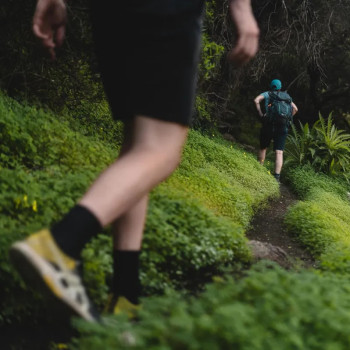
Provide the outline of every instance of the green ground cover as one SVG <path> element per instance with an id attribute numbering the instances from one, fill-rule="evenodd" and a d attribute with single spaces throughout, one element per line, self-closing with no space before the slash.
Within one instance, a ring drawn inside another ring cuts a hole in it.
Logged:
<path id="1" fill-rule="evenodd" d="M 131 323 L 124 317 L 106 317 L 103 325 L 95 325 L 79 322 L 77 326 L 82 335 L 74 341 L 73 349 L 151 349 L 164 350 L 177 349 L 206 350 L 232 349 L 253 350 L 317 350 L 321 349 L 334 350 L 348 349 L 350 345 L 348 326 L 350 319 L 350 286 L 348 278 L 336 276 L 322 276 L 311 271 L 289 272 L 273 265 L 269 266 L 258 264 L 241 279 L 220 279 L 208 285 L 206 291 L 197 298 L 184 296 L 177 293 L 145 299 L 143 309 L 139 314 L 139 322 Z"/>
<path id="2" fill-rule="evenodd" d="M 233 278 L 230 272 L 251 259 L 244 232 L 256 210 L 266 205 L 267 199 L 278 195 L 278 186 L 266 168 L 260 166 L 253 156 L 238 147 L 215 136 L 208 136 L 191 130 L 180 168 L 151 194 L 142 259 L 142 281 L 146 293 L 138 322 L 131 322 L 122 316 L 106 316 L 104 325 L 90 325 L 80 321 L 75 323 L 80 334 L 69 347 L 80 349 L 211 349 L 234 348 L 253 350 L 307 349 L 346 350 L 350 345 L 348 326 L 350 319 L 349 247 L 350 219 L 348 192 L 348 184 L 317 173 L 308 167 L 288 168 L 288 181 L 302 200 L 289 210 L 286 221 L 289 230 L 296 235 L 320 261 L 320 270 L 285 271 L 274 265 L 259 264 Z M 23 283 L 9 264 L 7 252 L 12 242 L 56 221 L 72 207 L 98 173 L 117 156 L 121 138 L 120 125 L 110 124 L 105 108 L 95 109 L 94 123 L 98 124 L 98 113 L 103 113 L 103 129 L 94 134 L 87 121 L 68 114 L 62 116 L 21 104 L 0 94 L 0 232 L 0 323 L 12 323 L 39 322 L 43 303 L 39 296 Z M 87 246 L 83 253 L 85 280 L 93 300 L 102 308 L 108 292 L 107 282 L 111 275 L 111 239 L 107 228 Z"/>
<path id="3" fill-rule="evenodd" d="M 192 288 L 199 285 L 215 273 L 220 273 L 229 266 L 250 261 L 250 253 L 244 233 L 255 210 L 265 204 L 268 198 L 278 195 L 278 186 L 263 167 L 259 166 L 254 158 L 235 146 L 217 138 L 209 138 L 191 130 L 184 152 L 183 162 L 173 176 L 155 190 L 151 195 L 143 252 L 141 259 L 143 268 L 141 277 L 147 294 L 160 293 L 169 288 Z M 0 284 L 5 287 L 0 289 L 0 323 L 6 323 L 24 320 L 28 316 L 33 323 L 40 312 L 38 296 L 23 284 L 8 261 L 8 249 L 12 242 L 56 221 L 73 206 L 97 174 L 117 156 L 121 132 L 120 127 L 107 118 L 105 108 L 94 108 L 94 122 L 97 123 L 99 112 L 107 135 L 105 138 L 101 129 L 95 134 L 87 127 L 88 121 L 67 114 L 59 116 L 15 101 L 1 94 L 0 101 Z M 107 228 L 85 248 L 83 255 L 85 271 L 84 277 L 94 300 L 101 308 L 106 299 L 108 288 L 106 283 L 111 275 L 111 240 Z"/>
<path id="4" fill-rule="evenodd" d="M 294 233 L 300 240 L 320 262 L 320 266 L 323 270 L 346 274 L 350 274 L 350 207 L 348 191 L 350 187 L 348 183 L 343 180 L 339 180 L 333 179 L 323 174 L 317 173 L 309 166 L 304 166 L 289 170 L 289 179 L 291 184 L 302 199 L 290 209 L 286 217 L 286 223 L 290 231 Z"/>

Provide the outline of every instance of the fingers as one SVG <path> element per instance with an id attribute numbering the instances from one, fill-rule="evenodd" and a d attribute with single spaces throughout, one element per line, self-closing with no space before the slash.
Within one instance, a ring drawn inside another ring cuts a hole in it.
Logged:
<path id="1" fill-rule="evenodd" d="M 247 34 L 240 36 L 236 45 L 228 54 L 228 60 L 232 62 L 236 67 L 241 66 L 249 62 L 256 54 L 258 50 L 258 34 Z"/>
<path id="2" fill-rule="evenodd" d="M 250 59 L 254 57 L 258 49 L 259 29 L 252 10 L 250 0 L 230 0 L 230 11 L 232 19 L 235 25 L 237 31 L 238 39 L 235 48 L 231 50 L 227 58 L 236 65 L 239 66 L 247 63 Z"/>
<path id="3" fill-rule="evenodd" d="M 35 35 L 36 36 L 40 39 L 47 39 L 49 34 L 42 32 L 41 27 L 42 29 L 42 23 L 40 23 L 37 21 L 36 20 L 33 24 L 33 31 Z"/>
<path id="4" fill-rule="evenodd" d="M 45 30 L 43 25 L 37 22 L 33 24 L 33 31 L 36 36 L 40 39 L 43 46 L 48 49 L 49 54 L 52 60 L 55 60 L 56 56 L 55 51 L 55 43 L 53 39 L 53 34 L 51 30 Z"/>
<path id="5" fill-rule="evenodd" d="M 48 49 L 50 55 L 54 60 L 55 56 L 55 49 L 63 44 L 65 36 L 66 14 L 66 6 L 63 0 L 38 0 L 36 9 L 34 14 L 33 21 L 33 31 L 35 35 L 40 39 L 44 47 Z"/>
<path id="6" fill-rule="evenodd" d="M 56 56 L 55 53 L 55 43 L 53 39 L 53 31 L 49 26 L 45 25 L 43 21 L 37 17 L 33 19 L 33 28 L 32 28 L 35 35 L 35 36 L 39 38 L 43 46 L 48 49 L 49 54 L 52 59 L 54 60 Z"/>

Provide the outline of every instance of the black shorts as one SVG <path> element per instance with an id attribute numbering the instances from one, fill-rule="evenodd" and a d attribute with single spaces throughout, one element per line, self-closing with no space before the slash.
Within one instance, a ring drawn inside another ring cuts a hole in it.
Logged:
<path id="1" fill-rule="evenodd" d="M 260 131 L 260 149 L 263 149 L 268 148 L 272 140 L 273 140 L 273 151 L 280 150 L 284 151 L 286 139 L 288 134 L 288 127 L 286 126 L 277 126 L 275 127 L 269 123 L 264 123 Z"/>
<path id="2" fill-rule="evenodd" d="M 92 5 L 92 19 L 95 44 L 101 75 L 105 90 L 114 118 L 124 121 L 139 115 L 177 123 L 189 126 L 192 113 L 195 93 L 197 68 L 200 48 L 201 26 L 201 20 L 203 9 L 202 1 L 193 0 L 196 5 L 189 9 L 173 13 L 144 13 L 129 9 L 130 5 L 122 5 L 129 2 L 119 2 L 116 7 L 114 1 L 101 1 L 93 0 Z"/>

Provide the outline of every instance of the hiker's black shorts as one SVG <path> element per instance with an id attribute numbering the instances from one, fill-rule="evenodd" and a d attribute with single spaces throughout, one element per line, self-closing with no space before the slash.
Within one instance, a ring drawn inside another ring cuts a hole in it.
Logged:
<path id="1" fill-rule="evenodd" d="M 272 140 L 273 140 L 273 151 L 280 150 L 284 151 L 286 139 L 288 134 L 288 127 L 286 126 L 277 126 L 275 127 L 269 123 L 264 123 L 260 131 L 260 149 L 263 149 L 268 148 Z"/>
<path id="2" fill-rule="evenodd" d="M 145 116 L 186 125 L 190 124 L 195 93 L 197 68 L 200 48 L 201 24 L 203 5 L 201 0 L 188 0 L 184 3 L 186 8 L 178 12 L 159 13 L 150 11 L 138 11 L 127 1 L 121 2 L 93 0 L 91 9 L 94 37 L 97 57 L 105 90 L 114 118 L 125 121 L 138 115 Z M 141 8 L 149 0 L 139 1 Z M 195 4 L 191 8 L 187 4 L 191 1 Z"/>

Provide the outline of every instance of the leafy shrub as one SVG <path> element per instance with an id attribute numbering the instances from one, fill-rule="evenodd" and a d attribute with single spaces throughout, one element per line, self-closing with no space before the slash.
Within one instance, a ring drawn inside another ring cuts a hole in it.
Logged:
<path id="1" fill-rule="evenodd" d="M 53 165 L 64 167 L 71 169 L 79 169 L 95 167 L 100 169 L 110 163 L 116 155 L 116 148 L 106 146 L 96 140 L 93 142 L 88 138 L 71 130 L 67 121 L 63 120 L 58 120 L 51 114 L 42 110 L 38 110 L 29 106 L 23 106 L 11 99 L 0 95 L 0 137 L 2 141 L 0 145 L 0 163 L 2 166 L 11 167 L 18 165 L 25 166 L 32 169 L 38 169 Z"/>
<path id="2" fill-rule="evenodd" d="M 307 124 L 303 126 L 300 122 L 300 132 L 292 125 L 292 133 L 288 135 L 286 148 L 287 162 L 296 165 L 301 165 L 310 164 L 315 170 L 323 172 L 329 175 L 336 176 L 342 175 L 346 177 L 350 169 L 350 135 L 345 133 L 343 130 L 338 130 L 333 123 L 332 115 L 329 115 L 327 122 L 320 114 L 318 121 L 310 128 Z"/>
<path id="3" fill-rule="evenodd" d="M 72 349 L 182 349 L 199 349 L 286 350 L 309 350 L 328 349 L 347 350 L 350 346 L 348 327 L 350 320 L 350 286 L 348 278 L 328 275 L 322 276 L 311 271 L 289 272 L 276 267 L 259 264 L 240 280 L 228 278 L 209 285 L 204 293 L 197 298 L 187 297 L 179 293 L 170 293 L 166 296 L 149 298 L 143 301 L 143 308 L 139 313 L 139 321 L 133 324 L 124 317 L 106 317 L 104 325 L 92 325 L 79 320 L 76 324 L 82 335 L 72 343 Z"/>
<path id="4" fill-rule="evenodd" d="M 197 96 L 196 94 L 195 104 L 196 116 L 193 121 L 193 126 L 195 127 L 199 127 L 199 126 L 203 127 L 204 125 L 208 124 L 208 126 L 212 126 L 214 122 L 211 115 L 211 110 L 213 107 L 208 100 L 204 97 L 198 94 Z"/>
<path id="5" fill-rule="evenodd" d="M 56 221 L 74 205 L 100 170 L 110 163 L 117 153 L 115 145 L 110 146 L 92 137 L 87 137 L 71 130 L 68 121 L 54 117 L 51 113 L 36 109 L 27 105 L 23 105 L 1 94 L 0 99 L 0 136 L 2 140 L 0 146 L 0 284 L 7 287 L 0 290 L 1 302 L 0 323 L 19 321 L 27 316 L 33 318 L 33 323 L 42 310 L 41 303 L 37 306 L 36 295 L 30 292 L 30 288 L 25 286 L 14 271 L 8 260 L 8 249 L 12 243 L 43 227 L 49 226 Z"/>
<path id="6" fill-rule="evenodd" d="M 340 241 L 350 243 L 349 231 L 350 227 L 348 223 L 346 223 L 322 208 L 317 202 L 311 201 L 300 202 L 290 209 L 286 217 L 285 221 L 289 230 L 297 234 L 302 243 L 308 247 L 312 251 L 315 256 L 318 256 L 326 250 L 330 244 Z"/>
<path id="7" fill-rule="evenodd" d="M 219 215 L 227 216 L 246 227 L 250 221 L 255 211 L 266 203 L 269 198 L 278 196 L 279 192 L 278 185 L 268 171 L 258 163 L 252 155 L 232 144 L 216 137 L 212 139 L 202 136 L 198 131 L 191 131 L 187 143 L 180 166 L 167 183 L 178 190 L 196 197 L 201 203 Z"/>
<path id="8" fill-rule="evenodd" d="M 341 197 L 342 199 L 346 200 L 349 187 L 347 183 L 338 179 L 331 178 L 324 174 L 316 172 L 310 165 L 306 165 L 299 167 L 289 167 L 286 173 L 286 177 L 293 190 L 298 194 L 299 198 L 304 199 L 308 198 L 310 192 L 314 189 L 318 189 L 334 193 Z"/>
<path id="9" fill-rule="evenodd" d="M 316 145 L 318 146 L 316 151 L 317 155 L 315 158 L 315 164 L 317 164 L 320 170 L 330 175 L 337 175 L 342 172 L 347 172 L 350 168 L 350 135 L 346 134 L 344 130 L 338 130 L 333 123 L 332 116 L 331 114 L 328 118 L 327 123 L 320 115 L 319 119 L 314 126 L 317 136 L 317 140 Z"/>
<path id="10" fill-rule="evenodd" d="M 190 287 L 197 290 L 199 284 L 214 273 L 222 271 L 227 264 L 233 264 L 239 262 L 249 262 L 250 254 L 242 227 L 238 224 L 225 218 L 216 216 L 193 199 L 181 197 L 175 190 L 171 193 L 158 190 L 152 193 L 143 246 L 144 250 L 142 254 L 143 264 L 143 279 L 148 290 L 163 291 L 165 287 Z"/>
<path id="11" fill-rule="evenodd" d="M 69 125 L 71 129 L 84 135 L 99 139 L 108 142 L 111 146 L 116 145 L 120 146 L 123 139 L 123 127 L 122 122 L 113 120 L 107 101 L 105 99 L 99 103 L 90 103 L 83 100 L 73 109 L 67 108 L 59 114 L 65 119 L 69 121 Z"/>
<path id="12" fill-rule="evenodd" d="M 57 171 L 43 171 L 29 172 L 20 168 L 13 169 L 0 169 L 0 281 L 0 285 L 5 287 L 0 289 L 0 322 L 10 322 L 12 316 L 19 319 L 29 315 L 33 312 L 33 296 L 24 294 L 29 290 L 21 281 L 8 261 L 8 249 L 15 240 L 22 239 L 29 234 L 49 225 L 56 221 L 73 206 L 75 202 L 83 193 L 95 174 L 91 171 L 68 173 Z"/>
<path id="13" fill-rule="evenodd" d="M 293 123 L 291 126 L 291 131 L 287 138 L 286 147 L 285 151 L 286 159 L 285 165 L 291 164 L 300 166 L 308 163 L 315 153 L 315 138 L 314 134 L 307 123 L 303 126 L 300 122 L 300 128 L 299 132 Z"/>
<path id="14" fill-rule="evenodd" d="M 288 176 L 294 188 L 304 201 L 298 203 L 289 210 L 285 219 L 288 229 L 296 235 L 304 245 L 306 245 L 313 255 L 319 259 L 320 263 L 320 267 L 324 270 L 339 273 L 350 273 L 350 212 L 348 192 L 348 185 L 344 182 L 339 181 L 322 174 L 317 174 L 311 167 L 306 166 L 292 169 Z"/>
<path id="15" fill-rule="evenodd" d="M 214 76 L 218 73 L 220 67 L 219 64 L 221 58 L 225 50 L 223 46 L 209 39 L 208 35 L 204 33 L 202 36 L 202 43 L 201 60 L 199 66 L 200 75 L 202 76 L 202 79 L 207 80 Z"/>
<path id="16" fill-rule="evenodd" d="M 189 141 L 185 148 L 183 161 L 179 169 L 171 178 L 156 189 L 151 197 L 143 252 L 141 258 L 143 266 L 141 277 L 147 293 L 160 292 L 168 288 L 199 287 L 211 274 L 222 272 L 225 265 L 246 262 L 251 258 L 244 236 L 244 230 L 257 207 L 263 205 L 269 197 L 278 195 L 278 188 L 273 180 L 254 158 L 217 137 L 210 139 L 197 132 L 190 132 Z M 73 206 L 102 168 L 112 161 L 117 153 L 117 149 L 113 135 L 117 137 L 119 129 L 113 130 L 103 142 L 101 136 L 92 135 L 92 130 L 85 128 L 85 122 L 75 118 L 63 116 L 58 117 L 49 112 L 21 104 L 0 94 L 0 136 L 5 141 L 0 144 L 0 248 L 0 284 L 7 287 L 1 289 L 1 304 L 0 323 L 18 321 L 27 317 L 36 317 L 42 310 L 42 304 L 35 302 L 37 295 L 28 293 L 31 289 L 24 285 L 9 263 L 7 251 L 12 243 L 43 227 L 49 227 Z M 84 266 L 84 279 L 95 302 L 102 307 L 108 291 L 106 281 L 111 275 L 111 240 L 106 231 L 90 243 L 83 252 Z M 104 114 L 104 106 L 98 113 Z"/>

